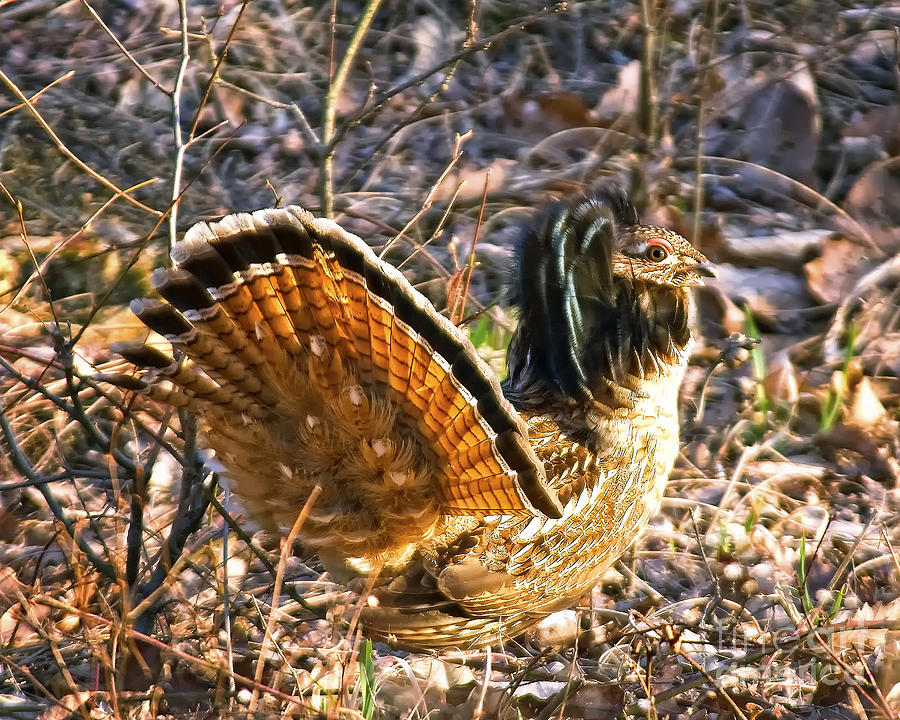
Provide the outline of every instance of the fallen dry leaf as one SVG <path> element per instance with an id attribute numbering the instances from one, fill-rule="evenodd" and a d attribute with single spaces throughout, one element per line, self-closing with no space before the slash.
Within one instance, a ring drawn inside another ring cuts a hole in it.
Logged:
<path id="1" fill-rule="evenodd" d="M 831 235 L 822 239 L 819 256 L 803 265 L 809 288 L 815 297 L 823 302 L 836 303 L 843 299 L 852 289 L 859 278 L 864 274 L 871 264 L 871 250 L 864 247 L 859 244 L 839 235 Z"/>
<path id="2" fill-rule="evenodd" d="M 799 392 L 796 370 L 791 362 L 787 352 L 779 352 L 767 361 L 767 370 L 769 371 L 763 381 L 763 386 L 767 396 L 777 404 L 793 405 L 797 401 Z"/>
<path id="3" fill-rule="evenodd" d="M 736 158 L 765 167 L 808 184 L 816 184 L 814 171 L 821 124 L 819 105 L 811 72 L 804 62 L 785 72 L 781 79 L 751 75 L 742 78 L 741 64 L 731 61 L 728 65 L 725 89 L 712 101 L 717 107 L 728 108 L 703 130 L 709 142 L 708 155 Z"/>
<path id="4" fill-rule="evenodd" d="M 867 169 L 857 180 L 847 194 L 845 208 L 856 219 L 863 223 L 878 244 L 888 253 L 895 252 L 900 245 L 900 158 L 894 157 L 874 165 Z"/>

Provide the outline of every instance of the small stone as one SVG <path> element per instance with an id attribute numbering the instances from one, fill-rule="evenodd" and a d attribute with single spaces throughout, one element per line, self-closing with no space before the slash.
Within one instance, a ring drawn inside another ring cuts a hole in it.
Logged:
<path id="1" fill-rule="evenodd" d="M 724 564 L 722 575 L 728 581 L 734 583 L 740 582 L 743 578 L 744 574 L 744 567 L 737 563 L 732 562 Z"/>
<path id="2" fill-rule="evenodd" d="M 537 645 L 562 645 L 571 643 L 576 639 L 580 631 L 578 613 L 573 610 L 564 610 L 551 614 L 539 622 L 533 631 L 533 636 Z"/>

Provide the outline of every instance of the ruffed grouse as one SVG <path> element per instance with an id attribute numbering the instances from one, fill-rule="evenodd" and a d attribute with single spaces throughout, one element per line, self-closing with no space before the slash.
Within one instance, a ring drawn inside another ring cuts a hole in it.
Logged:
<path id="1" fill-rule="evenodd" d="M 361 618 L 366 631 L 404 646 L 470 648 L 514 635 L 547 614 L 572 604 L 622 553 L 657 510 L 678 449 L 677 394 L 691 345 L 688 287 L 702 283 L 705 258 L 680 235 L 662 228 L 638 225 L 635 210 L 620 189 L 610 187 L 555 203 L 522 237 L 515 251 L 511 290 L 520 318 L 508 352 L 509 377 L 502 387 L 466 337 L 361 240 L 334 223 L 295 207 L 228 216 L 218 223 L 195 225 L 172 251 L 175 269 L 158 269 L 151 279 L 164 300 L 140 299 L 131 305 L 140 319 L 182 352 L 182 359 L 140 343 L 119 345 L 116 350 L 144 372 L 131 386 L 200 417 L 206 438 L 247 509 L 268 527 L 284 532 L 292 526 L 316 486 L 321 488 L 300 530 L 301 540 L 334 574 L 378 578 Z"/>

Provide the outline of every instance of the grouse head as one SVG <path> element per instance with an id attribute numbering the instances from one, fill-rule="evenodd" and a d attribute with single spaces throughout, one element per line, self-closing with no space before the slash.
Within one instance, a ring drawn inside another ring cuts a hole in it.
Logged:
<path id="1" fill-rule="evenodd" d="M 670 230 L 658 226 L 634 225 L 623 228 L 617 235 L 612 260 L 612 275 L 628 280 L 675 288 L 681 288 L 703 284 L 703 278 L 711 276 L 712 272 L 704 255 L 698 251 L 682 236 Z"/>
<path id="2" fill-rule="evenodd" d="M 517 246 L 510 287 L 513 304 L 519 309 L 519 324 L 508 351 L 509 378 L 505 389 L 513 399 L 548 391 L 566 396 L 591 399 L 597 390 L 625 382 L 626 377 L 645 379 L 686 364 L 685 349 L 691 339 L 688 288 L 703 283 L 703 277 L 712 275 L 704 256 L 679 234 L 660 227 L 639 225 L 636 211 L 622 190 L 612 184 L 590 193 L 565 199 L 550 206 L 535 225 L 525 230 Z"/>

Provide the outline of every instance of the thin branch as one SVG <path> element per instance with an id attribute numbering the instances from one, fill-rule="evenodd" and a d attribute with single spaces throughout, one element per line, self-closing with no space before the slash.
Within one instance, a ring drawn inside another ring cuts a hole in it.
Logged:
<path id="1" fill-rule="evenodd" d="M 12 299 L 0 308 L 1 313 L 16 303 L 32 281 L 42 273 L 54 257 L 73 240 L 80 237 L 90 228 L 91 224 L 111 206 L 121 195 L 113 195 L 81 225 L 79 229 L 64 239 L 51 250 L 24 282 L 19 285 Z M 0 181 L 0 189 L 17 208 L 17 212 L 21 215 L 21 203 L 15 200 L 4 184 Z M 155 177 L 125 189 L 124 193 L 128 193 L 156 182 Z M 23 222 L 23 235 L 25 226 Z"/>
<path id="2" fill-rule="evenodd" d="M 50 89 L 61 82 L 69 79 L 75 75 L 75 70 L 71 70 L 50 83 L 30 97 L 29 99 L 32 103 L 39 98 Z M 25 107 L 25 105 L 20 103 L 0 112 L 0 118 L 17 111 Z"/>
<path id="3" fill-rule="evenodd" d="M 154 78 L 149 73 L 137 60 L 122 43 L 89 3 L 88 0 L 82 0 L 82 3 L 100 27 L 109 37 L 126 58 L 150 83 L 160 91 L 168 95 L 172 93 L 167 90 Z"/>
<path id="4" fill-rule="evenodd" d="M 260 562 L 273 579 L 277 576 L 277 567 L 271 563 L 265 550 L 256 543 L 250 534 L 245 531 L 241 524 L 232 516 L 228 510 L 217 498 L 214 491 L 210 489 L 209 494 L 210 504 L 223 519 L 231 531 L 235 533 L 248 549 Z M 326 615 L 321 608 L 317 608 L 299 594 L 292 585 L 286 585 L 283 591 L 305 610 L 317 618 L 322 618 Z"/>
<path id="5" fill-rule="evenodd" d="M 62 141 L 43 118 L 32 103 L 19 88 L 4 72 L 0 69 L 0 79 L 27 109 L 38 124 L 51 139 L 56 147 L 81 170 L 118 195 L 123 196 L 129 202 L 142 210 L 151 214 L 156 217 L 160 217 L 163 213 L 144 204 L 129 195 L 106 178 L 95 171 L 77 157 Z"/>
<path id="6" fill-rule="evenodd" d="M 710 71 L 710 65 L 715 55 L 719 9 L 718 0 L 709 0 L 712 10 L 708 35 L 708 44 L 704 59 L 701 64 L 703 68 L 698 86 L 699 100 L 696 139 L 695 180 L 694 207 L 692 233 L 691 239 L 695 244 L 699 242 L 701 229 L 701 217 L 704 200 L 704 177 L 702 171 L 704 152 L 707 103 L 707 81 Z"/>
<path id="7" fill-rule="evenodd" d="M 817 211 L 820 204 L 828 209 L 848 223 L 858 235 L 880 257 L 885 257 L 885 251 L 874 240 L 869 232 L 844 210 L 815 190 L 807 185 L 782 173 L 752 162 L 720 156 L 702 155 L 701 159 L 704 164 L 718 164 L 742 168 L 751 168 L 756 172 L 775 178 L 797 191 L 800 196 L 805 200 L 815 201 L 816 207 L 808 206 Z M 676 160 L 676 167 L 681 167 L 689 161 L 693 166 L 696 162 L 696 158 L 682 158 Z M 791 198 L 798 202 L 798 198 Z"/>
<path id="8" fill-rule="evenodd" d="M 448 295 L 448 307 L 450 319 L 453 324 L 459 326 L 465 318 L 465 311 L 470 290 L 471 279 L 475 268 L 476 248 L 480 235 L 492 168 L 488 167 L 485 175 L 482 194 L 482 198 L 469 252 L 465 267 L 462 271 L 459 283 L 461 290 L 453 300 L 454 306 L 450 307 L 450 298 Z"/>
<path id="9" fill-rule="evenodd" d="M 305 521 L 322 491 L 321 485 L 317 484 L 310 493 L 291 529 L 287 537 L 282 540 L 281 550 L 274 583 L 272 602 L 255 670 L 254 679 L 255 683 L 261 683 L 270 644 L 273 639 L 287 560 L 293 550 L 293 546 Z M 248 706 L 248 712 L 253 715 L 258 701 L 258 692 L 255 691 Z"/>
<path id="10" fill-rule="evenodd" d="M 331 82 L 325 101 L 322 134 L 322 153 L 320 169 L 320 195 L 321 213 L 328 218 L 333 214 L 333 187 L 334 157 L 336 146 L 334 141 L 337 103 L 343 91 L 351 67 L 377 10 L 382 0 L 368 0 L 355 29 L 343 58 Z"/>
<path id="11" fill-rule="evenodd" d="M 28 253 L 33 266 L 35 268 L 28 281 L 36 275 L 40 281 L 44 291 L 53 321 L 55 326 L 59 326 L 59 320 L 57 316 L 56 311 L 51 292 L 42 273 L 43 263 L 39 263 L 28 239 L 27 227 L 24 219 L 22 203 L 13 197 L 11 193 L 1 181 L 0 184 L 0 189 L 15 209 L 20 230 L 19 235 Z M 11 301 L 6 307 L 13 303 Z"/>
<path id="12" fill-rule="evenodd" d="M 181 125 L 181 97 L 185 76 L 190 59 L 186 0 L 178 0 L 180 27 L 181 49 L 181 59 L 171 94 L 172 120 L 175 148 L 175 159 L 173 171 L 171 198 L 171 211 L 168 218 L 169 232 L 169 250 L 173 248 L 177 240 L 177 226 L 178 204 L 181 193 L 180 187 L 183 168 L 184 155 L 186 150 Z"/>
<path id="13" fill-rule="evenodd" d="M 227 55 L 237 29 L 244 13 L 251 0 L 243 0 L 242 4 L 225 40 L 222 50 L 217 59 L 212 73 L 207 81 L 201 101 L 198 106 L 196 113 L 189 135 L 189 140 L 192 140 L 195 136 L 202 112 L 208 101 L 213 86 L 219 77 L 222 65 Z"/>
<path id="14" fill-rule="evenodd" d="M 431 208 L 437 190 L 443 183 L 451 171 L 457 164 L 462 155 L 462 144 L 472 137 L 472 130 L 461 134 L 457 133 L 454 150 L 451 159 L 435 182 L 433 183 L 419 209 L 416 213 L 394 237 L 387 241 L 379 254 L 379 258 L 384 258 L 389 249 L 399 240 L 404 238 L 409 229 L 417 222 L 424 212 Z M 422 249 L 423 245 L 417 249 Z"/>
<path id="15" fill-rule="evenodd" d="M 129 260 L 122 268 L 114 280 L 109 285 L 103 294 L 95 304 L 89 316 L 71 342 L 73 346 L 79 341 L 82 335 L 86 332 L 97 313 L 106 306 L 106 302 L 131 269 L 137 264 L 144 250 L 165 220 L 172 208 L 168 207 L 166 211 L 160 214 L 155 224 L 144 239 L 136 245 L 136 251 Z M 186 183 L 179 193 L 178 200 L 199 176 L 210 162 L 221 152 L 238 128 L 221 143 L 205 162 L 200 171 Z"/>
<path id="16" fill-rule="evenodd" d="M 182 557 L 188 538 L 198 529 L 208 507 L 210 494 L 206 490 L 200 474 L 203 466 L 196 453 L 196 418 L 183 410 L 179 414 L 185 437 L 185 461 L 178 506 L 171 529 L 149 580 L 139 586 L 137 595 L 144 600 L 162 586 L 174 566 Z M 147 607 L 142 605 L 146 612 L 139 614 L 133 611 L 130 617 L 134 620 L 136 628 L 149 630 L 151 619 L 158 605 L 158 601 Z"/>
<path id="17" fill-rule="evenodd" d="M 388 144 L 395 137 L 404 130 L 423 118 L 425 109 L 431 106 L 442 93 L 446 92 L 461 63 L 462 57 L 453 62 L 449 63 L 449 68 L 441 81 L 430 95 L 422 100 L 414 110 L 405 118 L 394 125 L 367 156 L 357 164 L 352 174 L 344 180 L 343 186 L 349 186 L 362 171 Z M 475 18 L 476 3 L 473 1 L 471 8 L 466 38 L 463 44 L 463 48 L 468 48 L 475 41 L 477 29 Z"/>
<path id="18" fill-rule="evenodd" d="M 340 142 L 347 133 L 380 111 L 391 99 L 405 90 L 422 84 L 434 75 L 444 70 L 447 66 L 486 50 L 496 43 L 524 29 L 535 22 L 551 14 L 567 11 L 567 2 L 558 2 L 518 21 L 512 25 L 482 41 L 469 45 L 450 57 L 441 61 L 433 67 L 386 91 L 368 107 L 362 109 L 338 128 L 329 144 L 333 146 Z"/>
<path id="19" fill-rule="evenodd" d="M 221 663 L 210 661 L 197 657 L 178 649 L 169 643 L 163 642 L 151 636 L 132 629 L 124 629 L 128 637 L 133 640 L 139 640 L 143 644 L 153 647 L 162 653 L 176 658 L 191 666 L 204 669 L 212 673 L 228 673 L 229 669 Z M 34 598 L 34 603 L 56 608 L 86 620 L 90 620 L 92 624 L 102 625 L 113 630 L 119 629 L 117 623 L 102 616 L 87 612 L 60 599 L 45 594 Z M 256 683 L 252 680 L 240 675 L 231 675 L 236 683 L 245 687 L 257 689 L 282 701 L 302 708 L 306 707 L 302 699 L 282 692 L 272 687 Z"/>
<path id="20" fill-rule="evenodd" d="M 299 123 L 301 131 L 309 142 L 316 146 L 322 145 L 320 139 L 311 125 L 300 107 L 295 103 L 286 103 L 262 96 L 252 91 L 235 84 L 219 76 L 217 83 L 224 87 L 246 96 L 254 100 L 278 109 L 284 110 L 295 116 Z"/>
<path id="21" fill-rule="evenodd" d="M 114 566 L 106 560 L 100 557 L 87 541 L 82 533 L 78 532 L 73 522 L 51 491 L 47 479 L 37 473 L 19 446 L 13 429 L 10 424 L 3 407 L 0 404 L 0 430 L 7 446 L 8 456 L 16 470 L 25 477 L 38 489 L 54 516 L 63 526 L 66 532 L 71 539 L 85 555 L 96 570 L 115 583 L 119 578 Z"/>
<path id="22" fill-rule="evenodd" d="M 654 68 L 655 47 L 657 31 L 656 26 L 655 4 L 649 0 L 641 0 L 641 16 L 643 36 L 640 72 L 639 101 L 639 121 L 648 143 L 653 144 L 657 128 L 657 105 L 656 86 Z"/>

